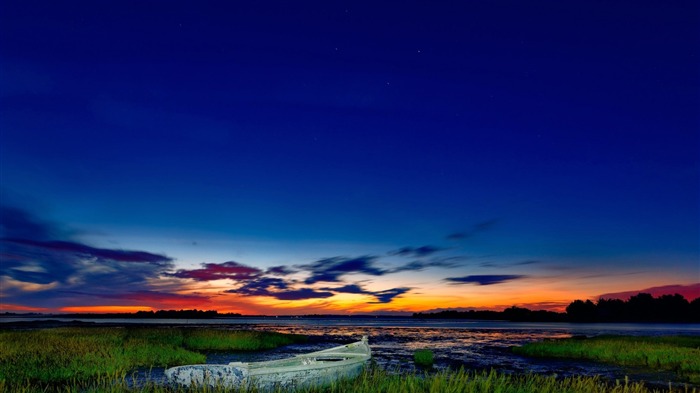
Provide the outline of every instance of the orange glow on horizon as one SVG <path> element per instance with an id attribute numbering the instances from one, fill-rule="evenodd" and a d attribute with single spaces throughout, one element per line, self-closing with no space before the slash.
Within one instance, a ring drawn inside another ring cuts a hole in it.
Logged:
<path id="1" fill-rule="evenodd" d="M 63 307 L 58 310 L 62 312 L 79 313 L 134 313 L 140 311 L 154 311 L 153 307 L 145 306 L 73 306 L 69 307 Z"/>
<path id="2" fill-rule="evenodd" d="M 12 304 L 0 304 L 0 311 L 4 312 L 9 311 L 18 311 L 41 312 L 46 312 L 50 310 L 48 308 L 27 306 Z"/>

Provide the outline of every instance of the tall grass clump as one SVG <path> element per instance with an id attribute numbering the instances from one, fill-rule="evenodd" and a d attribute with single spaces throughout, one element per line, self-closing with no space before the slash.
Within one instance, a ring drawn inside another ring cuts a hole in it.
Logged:
<path id="1" fill-rule="evenodd" d="M 280 333 L 242 332 L 219 330 L 179 328 L 119 328 L 92 327 L 88 328 L 58 328 L 24 331 L 0 330 L 0 387 L 26 381 L 29 385 L 38 384 L 72 384 L 97 378 L 121 378 L 129 371 L 139 367 L 163 367 L 206 362 L 206 355 L 195 351 L 208 350 L 248 350 L 265 349 L 300 341 L 302 336 L 286 336 Z"/>
<path id="2" fill-rule="evenodd" d="M 605 335 L 586 339 L 574 338 L 528 343 L 520 347 L 513 348 L 514 352 L 525 356 L 590 360 L 630 367 L 641 367 L 654 370 L 674 372 L 682 379 L 695 383 L 700 383 L 700 336 L 670 336 L 650 337 Z"/>
<path id="3" fill-rule="evenodd" d="M 432 351 L 427 349 L 421 349 L 414 352 L 414 362 L 417 366 L 429 368 L 433 366 L 434 360 L 434 355 Z"/>

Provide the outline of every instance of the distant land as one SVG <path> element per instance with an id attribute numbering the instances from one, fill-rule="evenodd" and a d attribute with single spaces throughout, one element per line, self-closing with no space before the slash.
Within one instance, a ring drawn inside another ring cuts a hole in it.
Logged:
<path id="1" fill-rule="evenodd" d="M 688 302 L 681 294 L 654 296 L 648 293 L 639 293 L 630 297 L 628 301 L 617 299 L 600 299 L 595 303 L 589 300 L 576 300 L 568 305 L 564 313 L 542 310 L 533 310 L 514 306 L 501 311 L 477 310 L 460 311 L 454 310 L 445 310 L 437 312 L 425 312 L 402 315 L 385 315 L 377 314 L 339 315 L 317 314 L 281 317 L 262 315 L 244 315 L 236 313 L 222 313 L 212 310 L 175 310 L 141 311 L 134 313 L 80 313 L 62 314 L 16 313 L 4 312 L 0 317 L 23 317 L 32 316 L 46 318 L 78 318 L 101 319 L 117 318 L 132 319 L 203 319 L 226 318 L 283 318 L 287 319 L 298 318 L 374 318 L 378 317 L 391 318 L 440 319 L 496 320 L 518 322 L 585 322 L 589 323 L 602 322 L 669 323 L 700 323 L 700 297 Z"/>

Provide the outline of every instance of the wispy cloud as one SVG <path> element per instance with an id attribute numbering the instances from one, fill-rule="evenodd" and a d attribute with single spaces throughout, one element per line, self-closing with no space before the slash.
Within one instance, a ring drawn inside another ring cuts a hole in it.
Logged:
<path id="1" fill-rule="evenodd" d="M 135 298 L 127 296 L 136 290 L 148 292 L 154 290 L 153 282 L 174 267 L 173 259 L 167 256 L 146 251 L 100 248 L 85 244 L 69 236 L 55 224 L 39 218 L 25 209 L 4 205 L 0 207 L 2 213 L 0 247 L 0 278 L 2 282 L 2 296 L 9 302 L 21 302 L 33 307 L 39 304 L 43 306 L 60 301 L 75 301 L 94 302 L 96 298 L 106 299 L 106 295 L 115 300 L 124 295 L 122 299 L 136 302 Z"/>
<path id="2" fill-rule="evenodd" d="M 12 206 L 0 205 L 0 217 L 3 217 L 0 221 L 0 238 L 8 238 L 46 240 L 60 236 L 60 231 L 56 225 L 40 219 L 23 209 Z"/>
<path id="3" fill-rule="evenodd" d="M 354 258 L 336 257 L 320 259 L 311 264 L 299 266 L 302 269 L 307 271 L 311 274 L 305 281 L 306 284 L 312 284 L 320 282 L 342 282 L 341 277 L 348 274 L 363 274 L 377 276 L 385 275 L 388 272 L 374 265 L 378 257 L 372 256 L 361 256 Z"/>
<path id="4" fill-rule="evenodd" d="M 242 280 L 250 280 L 259 277 L 263 272 L 261 269 L 244 265 L 234 261 L 229 261 L 222 263 L 202 263 L 202 268 L 189 270 L 185 269 L 178 270 L 174 273 L 167 273 L 168 276 L 191 279 L 198 281 L 209 281 L 227 279 L 239 281 Z"/>
<path id="5" fill-rule="evenodd" d="M 467 258 L 462 256 L 456 256 L 454 257 L 434 258 L 430 260 L 421 260 L 413 261 L 397 267 L 387 270 L 387 273 L 394 273 L 406 271 L 418 271 L 433 267 L 442 268 L 452 268 L 460 266 Z"/>
<path id="6" fill-rule="evenodd" d="M 357 284 L 350 284 L 340 287 L 331 287 L 321 288 L 324 290 L 338 293 L 359 294 L 363 294 L 373 296 L 377 299 L 375 302 L 368 302 L 371 303 L 390 303 L 394 298 L 403 294 L 411 290 L 413 288 L 405 287 L 395 288 L 379 291 L 370 291 Z"/>
<path id="7" fill-rule="evenodd" d="M 371 294 L 373 292 L 367 291 L 357 284 L 349 284 L 339 287 L 327 287 L 321 289 L 339 293 L 358 294 Z"/>
<path id="8" fill-rule="evenodd" d="M 468 275 L 470 276 L 459 277 L 455 277 L 447 278 L 444 280 L 454 284 L 467 284 L 488 285 L 492 285 L 499 284 L 510 281 L 524 278 L 527 276 L 521 275 Z"/>
<path id="9" fill-rule="evenodd" d="M 407 287 L 396 288 L 382 291 L 374 292 L 373 295 L 377 298 L 377 302 L 369 302 L 372 303 L 380 303 L 382 304 L 389 303 L 395 298 L 411 290 L 411 288 Z"/>
<path id="10" fill-rule="evenodd" d="M 150 263 L 166 266 L 173 262 L 173 259 L 163 255 L 155 254 L 143 251 L 104 249 L 91 247 L 84 244 L 68 241 L 40 241 L 25 239 L 4 238 L 0 241 L 11 243 L 63 253 L 68 253 L 85 258 L 92 258 L 100 260 L 109 260 L 121 262 Z"/>
<path id="11" fill-rule="evenodd" d="M 267 274 L 282 276 L 290 275 L 295 273 L 298 271 L 288 266 L 275 266 L 267 269 L 265 272 Z"/>
<path id="12" fill-rule="evenodd" d="M 482 221 L 475 224 L 468 230 L 454 232 L 446 236 L 446 239 L 454 241 L 464 240 L 472 237 L 478 234 L 489 230 L 496 226 L 500 220 L 498 219 L 489 219 L 491 220 Z"/>
<path id="13" fill-rule="evenodd" d="M 246 296 L 263 296 L 272 297 L 281 300 L 299 300 L 321 298 L 327 298 L 333 296 L 333 293 L 306 287 L 307 288 L 290 288 L 295 283 L 276 277 L 261 277 L 250 281 L 236 289 L 231 289 L 224 292 L 229 293 L 233 293 Z"/>
<path id="14" fill-rule="evenodd" d="M 433 258 L 429 260 L 419 260 L 413 261 L 397 266 L 385 268 L 381 268 L 377 265 L 377 261 L 381 258 L 376 256 L 363 256 L 352 258 L 338 256 L 318 260 L 311 264 L 298 266 L 300 272 L 308 272 L 309 276 L 305 281 L 306 284 L 313 284 L 321 282 L 343 282 L 343 276 L 350 274 L 362 274 L 374 276 L 381 276 L 394 273 L 409 271 L 418 271 L 432 267 L 436 267 L 449 268 L 459 266 L 460 262 L 466 259 L 466 257 L 459 256 L 439 258 Z"/>
<path id="15" fill-rule="evenodd" d="M 500 268 L 507 267 L 524 266 L 538 264 L 542 262 L 538 260 L 523 260 L 525 261 L 513 262 L 506 262 L 502 263 L 492 262 L 483 262 L 478 265 L 484 267 L 495 267 Z"/>
<path id="16" fill-rule="evenodd" d="M 403 247 L 397 250 L 391 251 L 390 250 L 389 255 L 407 257 L 414 257 L 419 258 L 431 255 L 437 252 L 445 250 L 445 248 L 428 245 L 417 247 Z"/>

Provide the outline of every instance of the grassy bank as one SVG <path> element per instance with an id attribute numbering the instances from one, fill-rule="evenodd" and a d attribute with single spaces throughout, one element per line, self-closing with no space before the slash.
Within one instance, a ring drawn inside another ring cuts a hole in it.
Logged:
<path id="1" fill-rule="evenodd" d="M 116 378 L 137 367 L 162 367 L 205 362 L 206 356 L 195 351 L 218 350 L 241 351 L 269 349 L 299 341 L 304 337 L 268 332 L 233 331 L 207 329 L 169 328 L 59 328 L 28 331 L 0 331 L 0 382 L 8 386 L 22 381 L 30 384 L 63 384 L 103 377 Z"/>
<path id="2" fill-rule="evenodd" d="M 259 350 L 303 340 L 302 336 L 284 335 L 275 333 L 178 328 L 96 328 L 60 328 L 29 331 L 0 331 L 0 392 L 16 393 L 43 392 L 85 393 L 96 392 L 146 392 L 150 393 L 199 392 L 219 392 L 224 390 L 203 387 L 190 389 L 167 386 L 158 381 L 142 382 L 127 373 L 137 367 L 165 366 L 204 362 L 204 355 L 195 351 L 216 350 Z M 339 382 L 330 386 L 299 390 L 306 393 L 339 393 L 344 392 L 367 393 L 440 392 L 469 393 L 486 392 L 515 393 L 519 392 L 566 393 L 650 393 L 660 391 L 645 388 L 641 383 L 610 383 L 595 377 L 556 378 L 552 376 L 530 375 L 510 375 L 496 372 L 446 371 L 433 374 L 411 373 L 394 374 L 377 367 L 370 367 L 357 379 Z M 694 338 L 679 338 L 675 340 L 665 338 L 660 341 L 692 350 Z M 692 388 L 680 392 L 700 393 Z"/>
<path id="3" fill-rule="evenodd" d="M 572 338 L 561 340 L 552 340 L 530 343 L 512 349 L 515 353 L 527 356 L 554 358 L 577 359 L 596 361 L 628 367 L 637 367 L 661 371 L 670 371 L 676 374 L 680 380 L 688 381 L 696 384 L 700 384 L 700 336 L 672 336 L 650 337 L 620 336 L 601 336 L 592 338 Z"/>
<path id="4" fill-rule="evenodd" d="M 488 393 L 492 392 L 503 393 L 650 393 L 673 392 L 667 389 L 659 390 L 648 389 L 640 383 L 625 383 L 609 384 L 596 377 L 574 377 L 558 379 L 553 376 L 527 375 L 509 375 L 495 372 L 448 371 L 432 375 L 414 374 L 390 374 L 378 368 L 373 368 L 367 370 L 356 379 L 341 381 L 330 386 L 302 389 L 297 393 L 437 393 Z M 94 392 L 119 393 L 133 392 L 154 393 L 173 393 L 177 392 L 202 393 L 215 393 L 228 391 L 224 389 L 210 388 L 174 388 L 153 382 L 149 382 L 137 388 L 130 387 L 128 378 L 115 382 L 107 378 L 101 377 L 91 381 L 76 382 L 62 387 L 60 391 L 66 393 L 90 393 Z M 11 393 L 47 392 L 52 389 L 43 390 L 28 384 L 9 384 L 0 382 L 0 391 Z M 681 389 L 676 392 L 699 393 L 694 389 Z M 272 393 L 291 393 L 287 390 L 279 390 Z"/>

